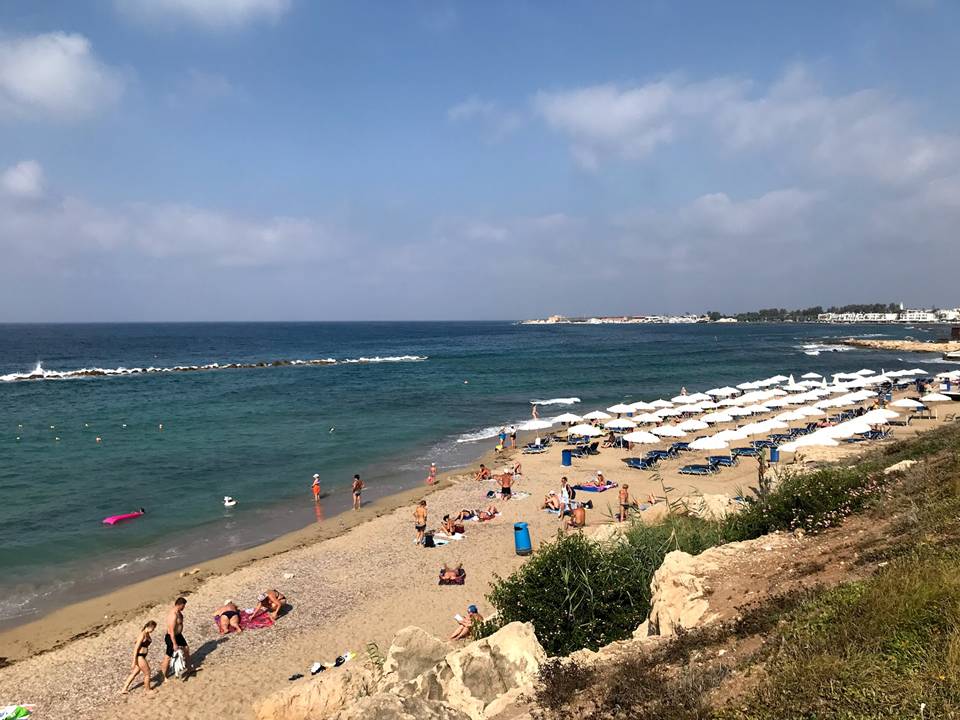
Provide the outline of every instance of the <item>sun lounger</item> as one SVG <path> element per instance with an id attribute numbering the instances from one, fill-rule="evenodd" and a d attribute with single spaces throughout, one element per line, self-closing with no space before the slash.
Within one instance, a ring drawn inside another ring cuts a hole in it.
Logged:
<path id="1" fill-rule="evenodd" d="M 522 451 L 523 454 L 538 454 L 543 453 L 547 451 L 546 446 L 539 446 L 533 445 L 524 447 Z"/>
<path id="2" fill-rule="evenodd" d="M 736 457 L 755 457 L 759 456 L 760 452 L 757 448 L 751 447 L 736 447 L 731 449 L 732 455 Z"/>
<path id="3" fill-rule="evenodd" d="M 739 463 L 736 456 L 724 456 L 707 456 L 706 461 L 707 459 L 708 464 L 714 465 L 720 467 L 732 467 Z"/>
<path id="4" fill-rule="evenodd" d="M 688 442 L 676 442 L 671 445 L 670 450 L 673 454 L 677 454 L 680 452 L 685 452 L 690 451 L 689 444 Z"/>
<path id="5" fill-rule="evenodd" d="M 682 467 L 679 471 L 680 474 L 697 475 L 707 475 L 719 472 L 719 468 L 713 465 L 695 464 L 690 464 Z"/>
<path id="6" fill-rule="evenodd" d="M 640 458 L 628 458 L 626 461 L 627 466 L 633 469 L 646 470 L 650 470 L 656 468 L 656 462 Z"/>

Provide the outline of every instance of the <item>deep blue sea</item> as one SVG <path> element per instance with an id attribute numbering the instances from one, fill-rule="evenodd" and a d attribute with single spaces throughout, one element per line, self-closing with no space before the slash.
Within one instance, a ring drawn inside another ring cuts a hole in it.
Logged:
<path id="1" fill-rule="evenodd" d="M 345 506 L 351 474 L 361 472 L 374 497 L 421 483 L 432 460 L 442 469 L 467 463 L 489 448 L 498 425 L 530 418 L 530 401 L 580 397 L 581 403 L 545 405 L 540 416 L 605 407 L 617 401 L 672 397 L 683 386 L 692 391 L 779 374 L 919 366 L 944 370 L 933 355 L 898 356 L 877 351 L 829 351 L 838 338 L 853 335 L 930 338 L 941 331 L 882 326 L 764 325 L 521 326 L 505 322 L 440 323 L 296 323 L 0 325 L 0 492 L 4 511 L 0 527 L 0 623 L 23 622 L 47 610 L 133 580 L 257 544 L 325 518 Z M 16 379 L 42 365 L 43 372 L 325 359 L 372 361 L 365 362 L 31 380 Z M 323 516 L 319 518 L 309 490 L 312 473 L 320 472 L 326 493 Z M 102 517 L 145 507 L 145 517 L 114 527 L 101 526 Z M 238 499 L 236 508 L 223 508 L 225 494 Z M 826 345 L 818 356 L 806 355 L 812 344 Z"/>

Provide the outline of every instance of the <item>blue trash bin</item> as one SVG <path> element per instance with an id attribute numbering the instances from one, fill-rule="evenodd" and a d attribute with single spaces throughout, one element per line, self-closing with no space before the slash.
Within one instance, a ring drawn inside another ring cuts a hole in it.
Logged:
<path id="1" fill-rule="evenodd" d="M 770 447 L 770 463 L 777 463 L 779 460 L 779 448 L 775 447 Z"/>
<path id="2" fill-rule="evenodd" d="M 572 451 L 569 449 L 562 449 L 561 454 L 561 462 L 562 466 L 572 466 Z"/>
<path id="3" fill-rule="evenodd" d="M 526 556 L 532 554 L 532 546 L 527 522 L 518 522 L 514 524 L 515 550 L 517 555 L 522 556 Z"/>

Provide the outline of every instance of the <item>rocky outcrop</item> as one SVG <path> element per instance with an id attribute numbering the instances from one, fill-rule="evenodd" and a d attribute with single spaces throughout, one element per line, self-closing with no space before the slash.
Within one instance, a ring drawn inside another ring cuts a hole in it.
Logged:
<path id="1" fill-rule="evenodd" d="M 885 468 L 883 472 L 886 475 L 902 472 L 906 470 L 917 463 L 917 461 L 908 459 L 909 460 L 904 460 L 891 465 Z"/>
<path id="2" fill-rule="evenodd" d="M 445 720 L 513 720 L 524 715 L 522 696 L 531 686 L 546 655 L 530 623 L 510 623 L 491 636 L 451 651 L 449 645 L 416 627 L 405 628 L 397 633 L 387 654 L 382 674 L 379 669 L 350 664 L 323 672 L 315 677 L 299 681 L 261 702 L 255 709 L 258 720 L 358 720 L 362 718 Z"/>
<path id="3" fill-rule="evenodd" d="M 753 540 L 731 543 L 711 548 L 696 556 L 680 551 L 674 551 L 667 554 L 660 568 L 655 572 L 651 585 L 652 595 L 649 619 L 636 630 L 634 637 L 645 637 L 649 635 L 667 636 L 675 634 L 678 628 L 689 629 L 711 623 L 721 617 L 711 609 L 712 580 L 736 564 L 751 562 L 751 557 L 796 543 L 794 536 L 776 533 Z"/>
<path id="4" fill-rule="evenodd" d="M 723 494 L 700 494 L 684 498 L 685 504 L 690 514 L 704 519 L 719 520 L 736 511 L 740 507 L 732 501 L 730 496 Z"/>
<path id="5" fill-rule="evenodd" d="M 487 710 L 499 697 L 516 690 L 521 691 L 530 686 L 546 656 L 545 652 L 535 636 L 533 626 L 528 623 L 510 623 L 489 637 L 472 643 L 449 654 L 432 669 L 400 687 L 395 691 L 401 696 L 443 700 L 465 713 L 473 720 L 482 720 L 487 717 Z M 503 708 L 498 704 L 497 710 L 501 713 Z"/>
<path id="6" fill-rule="evenodd" d="M 843 344 L 855 347 L 910 352 L 949 352 L 960 351 L 960 342 L 927 342 L 900 340 L 884 340 L 851 338 L 843 341 Z"/>
<path id="7" fill-rule="evenodd" d="M 255 709 L 257 720 L 320 720 L 331 717 L 345 707 L 377 691 L 379 676 L 375 671 L 360 665 L 349 664 L 328 670 L 313 677 L 296 683 L 260 702 Z"/>

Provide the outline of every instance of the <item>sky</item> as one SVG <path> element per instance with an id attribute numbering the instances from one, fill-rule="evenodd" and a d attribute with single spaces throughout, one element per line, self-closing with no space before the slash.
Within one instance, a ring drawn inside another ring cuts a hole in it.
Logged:
<path id="1" fill-rule="evenodd" d="M 847 0 L 840 2 L 579 1 L 324 0 L 41 0 L 0 3 L 0 322 L 516 319 L 549 315 L 676 313 L 873 302 L 945 307 L 960 306 L 960 42 L 960 3 L 944 0 Z"/>

